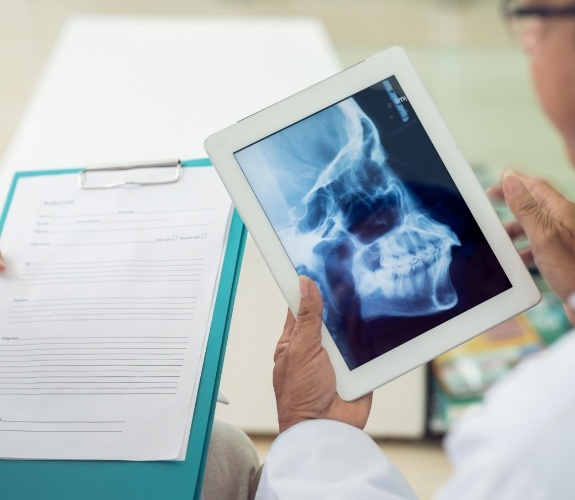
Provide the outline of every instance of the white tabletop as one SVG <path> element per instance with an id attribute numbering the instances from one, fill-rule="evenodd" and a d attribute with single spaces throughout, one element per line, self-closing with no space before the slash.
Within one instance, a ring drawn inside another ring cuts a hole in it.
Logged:
<path id="1" fill-rule="evenodd" d="M 321 24 L 312 18 L 229 18 L 83 17 L 68 22 L 0 169 L 0 199 L 4 194 L 13 171 L 62 167 L 78 167 L 84 164 L 156 159 L 176 157 L 186 159 L 206 156 L 202 143 L 209 134 L 334 73 L 340 68 L 337 57 Z"/>

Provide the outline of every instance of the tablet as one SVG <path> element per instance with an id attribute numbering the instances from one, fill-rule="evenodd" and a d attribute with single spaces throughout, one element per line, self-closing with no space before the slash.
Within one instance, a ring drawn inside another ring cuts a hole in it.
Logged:
<path id="1" fill-rule="evenodd" d="M 391 48 L 208 137 L 205 148 L 293 312 L 297 311 L 299 300 L 298 275 L 304 274 L 315 280 L 324 299 L 322 342 L 335 368 L 338 394 L 347 401 L 356 398 L 538 303 L 540 294 L 468 163 L 464 158 L 402 48 Z"/>

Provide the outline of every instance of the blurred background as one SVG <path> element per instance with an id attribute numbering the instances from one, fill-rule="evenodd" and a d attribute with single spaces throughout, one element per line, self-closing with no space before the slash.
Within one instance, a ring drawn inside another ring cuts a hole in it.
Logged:
<path id="1" fill-rule="evenodd" d="M 515 164 L 561 181 L 568 169 L 561 145 L 537 107 L 528 77 L 528 69 L 519 47 L 508 34 L 500 16 L 498 0 L 140 0 L 1 0 L 0 5 L 0 62 L 2 70 L 0 81 L 0 156 L 5 151 L 57 38 L 66 21 L 74 15 L 221 16 L 313 16 L 322 21 L 344 67 L 350 65 L 389 46 L 400 45 L 406 48 L 464 153 L 472 164 L 486 166 L 495 172 L 509 164 Z"/>
<path id="2" fill-rule="evenodd" d="M 0 0 L 0 157 L 6 161 L 10 146 L 59 37 L 67 22 L 77 16 L 130 16 L 183 18 L 315 18 L 322 23 L 342 67 L 347 67 L 390 46 L 399 45 L 405 48 L 463 152 L 485 186 L 495 182 L 503 169 L 513 167 L 545 177 L 569 195 L 572 174 L 561 143 L 539 108 L 530 81 L 527 61 L 518 45 L 509 34 L 501 17 L 499 0 Z M 552 296 L 546 295 L 541 306 L 472 343 L 442 357 L 426 368 L 424 407 L 425 431 L 409 439 L 400 436 L 378 437 L 378 442 L 404 473 L 422 499 L 429 498 L 449 473 L 449 464 L 441 449 L 441 436 L 464 409 L 479 402 L 485 389 L 504 374 L 523 357 L 551 343 L 567 329 L 567 324 Z M 231 376 L 224 367 L 222 387 L 233 403 L 218 416 L 226 419 L 242 403 L 229 379 L 239 376 L 235 367 Z M 267 427 L 261 431 L 248 427 L 263 460 L 274 435 Z M 230 337 L 228 357 L 239 348 Z M 78 165 L 40 165 L 45 168 Z M 226 366 L 234 366 L 232 359 Z"/>

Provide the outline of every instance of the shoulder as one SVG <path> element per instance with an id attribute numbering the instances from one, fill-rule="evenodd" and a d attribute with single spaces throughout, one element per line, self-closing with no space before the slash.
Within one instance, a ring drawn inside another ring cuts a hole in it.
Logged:
<path id="1" fill-rule="evenodd" d="M 489 390 L 482 405 L 459 421 L 446 438 L 445 447 L 455 469 L 454 477 L 478 473 L 500 485 L 514 483 L 544 491 L 568 484 L 575 492 L 575 477 L 569 469 L 575 460 L 575 333 L 571 332 L 551 347 L 523 362 L 508 376 Z"/>

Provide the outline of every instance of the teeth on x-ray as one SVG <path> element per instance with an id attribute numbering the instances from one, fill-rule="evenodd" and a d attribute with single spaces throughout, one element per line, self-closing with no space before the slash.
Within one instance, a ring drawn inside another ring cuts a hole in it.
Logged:
<path id="1" fill-rule="evenodd" d="M 335 157 L 323 169 L 315 184 L 301 199 L 305 210 L 300 206 L 291 210 L 293 228 L 286 240 L 294 242 L 288 250 L 297 268 L 305 272 L 313 270 L 326 302 L 336 303 L 332 283 L 335 275 L 351 272 L 360 306 L 361 317 L 365 319 L 386 316 L 428 315 L 454 307 L 458 299 L 450 279 L 451 247 L 461 243 L 448 226 L 438 223 L 420 211 L 402 183 L 387 165 L 386 156 L 375 126 L 352 99 L 339 103 L 340 113 L 329 115 L 333 127 L 335 117 L 339 118 L 338 128 L 345 131 Z M 340 262 L 330 256 L 335 246 L 339 251 Z M 323 137 L 320 141 L 330 141 L 332 137 Z"/>
<path id="2" fill-rule="evenodd" d="M 298 273 L 308 275 L 318 283 L 325 305 L 324 320 L 328 310 L 339 311 L 343 302 L 354 301 L 361 318 L 368 319 L 389 316 L 419 316 L 432 314 L 454 307 L 459 299 L 450 281 L 451 247 L 461 243 L 448 226 L 436 222 L 421 210 L 402 182 L 390 168 L 375 124 L 361 109 L 354 99 L 350 98 L 320 112 L 237 153 L 238 159 Z"/>

